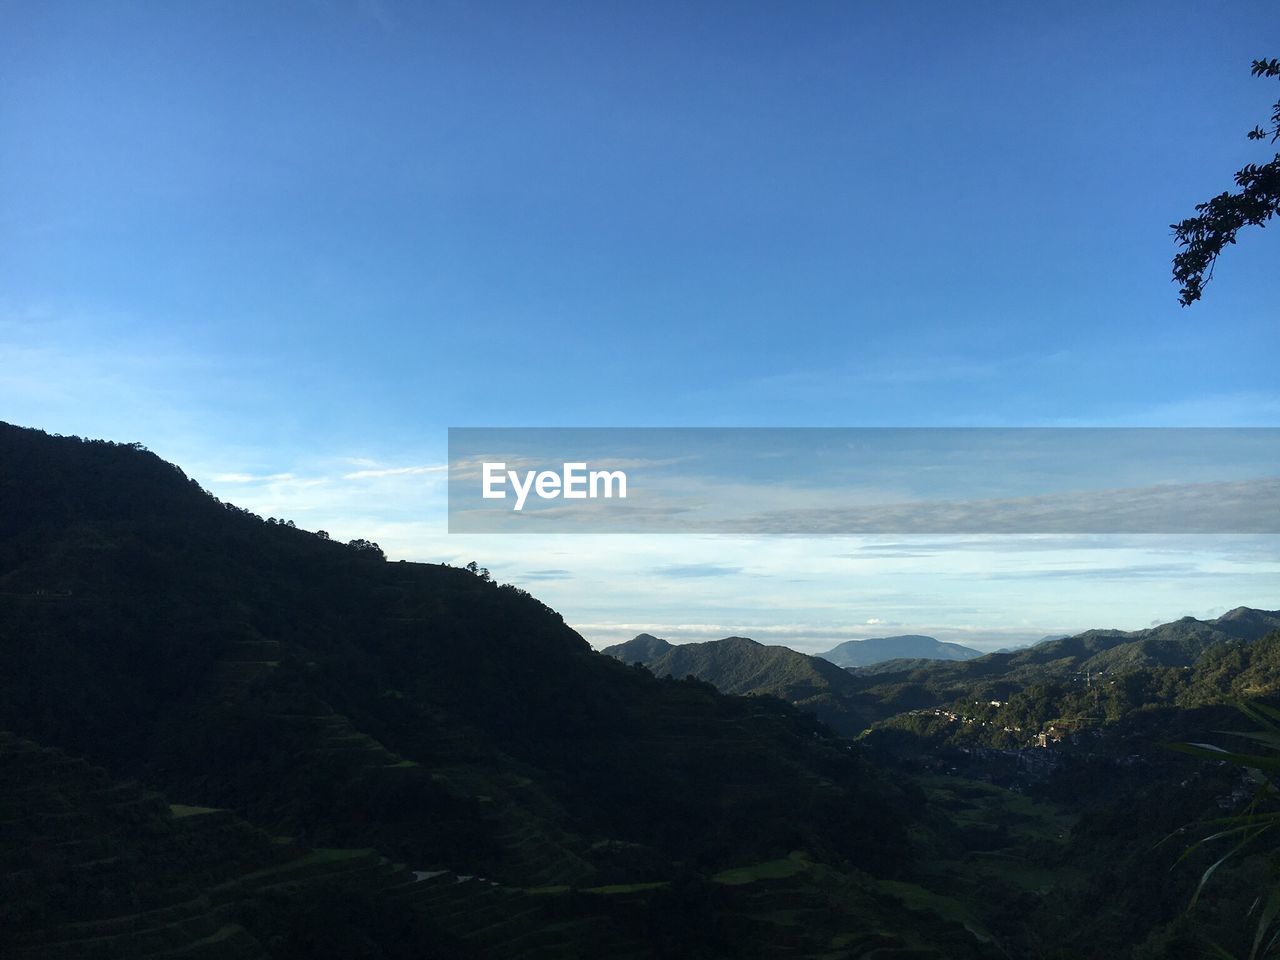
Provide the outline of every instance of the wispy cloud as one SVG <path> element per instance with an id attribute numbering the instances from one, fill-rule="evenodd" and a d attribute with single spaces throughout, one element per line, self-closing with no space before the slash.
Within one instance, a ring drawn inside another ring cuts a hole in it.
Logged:
<path id="1" fill-rule="evenodd" d="M 1131 581 L 1142 580 L 1182 581 L 1189 577 L 1204 578 L 1229 578 L 1236 575 L 1235 571 L 1206 570 L 1191 562 L 1179 563 L 1137 564 L 1126 566 L 1090 566 L 1078 565 L 995 572 L 986 577 L 991 580 L 1064 580 L 1076 582 L 1086 580 Z"/>
<path id="2" fill-rule="evenodd" d="M 517 579 L 529 581 L 542 581 L 565 580 L 571 579 L 573 576 L 572 572 L 566 569 L 559 569 L 554 568 L 548 569 L 527 571 L 519 575 Z"/>
<path id="3" fill-rule="evenodd" d="M 1280 478 L 1193 484 L 1171 484 L 1026 497 L 968 501 L 936 501 L 862 506 L 854 510 L 808 509 L 779 510 L 712 523 L 706 529 L 722 528 L 729 532 L 834 534 L 891 531 L 934 533 L 1280 533 Z"/>
<path id="4" fill-rule="evenodd" d="M 281 473 L 258 475 L 240 472 L 231 472 L 215 474 L 209 479 L 218 483 L 233 483 L 237 484 L 262 483 L 299 482 L 312 485 L 323 482 L 323 478 L 299 478 L 291 473 Z"/>
<path id="5" fill-rule="evenodd" d="M 742 567 L 713 563 L 699 563 L 697 564 L 675 564 L 655 568 L 652 572 L 655 576 L 674 579 L 700 578 L 734 576 L 743 572 Z"/>
<path id="6" fill-rule="evenodd" d="M 346 480 L 368 479 L 398 476 L 409 476 L 447 472 L 448 468 L 447 464 L 376 468 L 365 469 L 349 473 L 343 474 L 342 478 Z"/>

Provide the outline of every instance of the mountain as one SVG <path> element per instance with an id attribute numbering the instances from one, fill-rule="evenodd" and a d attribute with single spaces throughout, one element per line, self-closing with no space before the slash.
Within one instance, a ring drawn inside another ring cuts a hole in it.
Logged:
<path id="1" fill-rule="evenodd" d="M 631 640 L 624 643 L 605 648 L 602 653 L 629 664 L 638 662 L 646 664 L 673 649 L 673 645 L 663 640 L 646 633 L 641 633 Z"/>
<path id="2" fill-rule="evenodd" d="M 391 562 L 368 540 L 343 544 L 216 500 L 179 470 L 139 446 L 89 441 L 0 424 L 0 732 L 0 953 L 7 957 L 421 957 L 700 956 L 818 955 L 847 930 L 877 930 L 874 945 L 934 958 L 993 955 L 941 908 L 925 917 L 885 892 L 914 868 L 906 833 L 922 801 L 794 707 L 775 699 L 723 696 L 706 684 L 663 679 L 596 653 L 556 613 L 522 590 L 449 565 Z M 753 922 L 763 910 L 782 918 L 774 925 Z"/>
<path id="3" fill-rule="evenodd" d="M 628 663 L 639 662 L 656 676 L 681 678 L 691 676 L 711 684 L 725 694 L 774 696 L 814 714 L 840 732 L 853 735 L 866 727 L 865 718 L 850 697 L 857 686 L 845 671 L 823 659 L 802 654 L 783 646 L 764 645 L 745 637 L 730 637 L 715 641 L 674 645 L 647 634 L 642 634 L 630 641 L 604 649 L 602 653 Z"/>
<path id="4" fill-rule="evenodd" d="M 907 659 L 922 659 L 952 661 L 961 661 L 983 656 L 980 651 L 958 644 L 939 641 L 932 637 L 917 635 L 896 636 L 847 641 L 818 656 L 841 667 L 865 667 L 892 660 Z"/>
<path id="5" fill-rule="evenodd" d="M 523 591 L 466 568 L 387 561 L 373 542 L 340 543 L 217 501 L 174 467 L 139 447 L 53 436 L 0 424 L 0 957 L 27 960 L 68 957 L 230 960 L 661 958 L 874 957 L 967 960 L 1014 956 L 1204 956 L 1209 938 L 1244 956 L 1256 869 L 1226 863 L 1213 877 L 1224 908 L 1216 925 L 1186 927 L 1185 906 L 1205 862 L 1177 865 L 1180 845 L 1156 842 L 1196 818 L 1219 817 L 1241 787 L 1239 772 L 1136 741 L 1110 716 L 1150 724 L 1160 743 L 1228 729 L 1224 698 L 1274 694 L 1280 684 L 1280 636 L 1257 642 L 1279 616 L 1241 608 L 1213 621 L 1183 620 L 1144 632 L 1095 631 L 1021 651 L 960 662 L 905 660 L 900 670 L 872 677 L 739 637 L 684 648 L 640 638 L 668 679 L 592 651 L 559 615 Z M 682 675 L 718 672 L 720 684 L 828 705 L 836 721 L 873 710 L 950 728 L 1032 734 L 1026 724 L 1099 717 L 1100 730 L 1038 787 L 1017 793 L 1000 788 L 1055 753 L 935 745 L 931 728 L 878 728 L 859 742 L 837 739 L 810 715 L 776 696 L 730 696 Z M 1006 702 L 964 700 L 965 725 L 909 704 L 1003 685 L 1020 690 Z M 1106 682 L 1078 683 L 1075 670 L 1102 657 Z M 1213 716 L 1182 709 L 1182 696 L 1217 706 Z"/>
<path id="6" fill-rule="evenodd" d="M 679 645 L 645 634 L 601 652 L 627 663 L 639 662 L 659 677 L 697 677 L 727 694 L 772 695 L 813 713 L 839 733 L 854 736 L 875 722 L 902 712 L 943 705 L 979 690 L 984 698 L 1002 698 L 1035 683 L 1066 682 L 1092 674 L 1117 673 L 1151 667 L 1190 667 L 1210 646 L 1234 640 L 1254 641 L 1280 626 L 1280 613 L 1238 608 L 1212 621 L 1187 618 L 1139 631 L 1092 630 L 1070 637 L 1048 638 L 1032 646 L 992 655 L 920 635 L 848 641 L 820 656 L 808 656 L 781 646 L 767 646 L 742 637 Z M 865 665 L 842 668 L 832 658 L 849 661 L 862 658 L 866 645 L 874 645 Z"/>
<path id="7" fill-rule="evenodd" d="M 1228 643 L 1253 643 L 1280 627 L 1280 612 L 1239 607 L 1215 619 L 1202 621 L 1189 617 L 1137 631 L 1095 629 L 1073 636 L 1042 641 L 1032 646 L 955 662 L 909 660 L 889 662 L 852 671 L 857 702 L 878 720 L 901 712 L 944 705 L 961 698 L 1004 699 L 1016 692 L 1036 685 L 1085 683 L 1091 678 L 1112 677 L 1155 668 L 1190 668 L 1209 651 Z"/>
<path id="8" fill-rule="evenodd" d="M 1280 611 L 1267 611 L 1239 607 L 1215 619 L 1203 621 L 1188 616 L 1175 621 L 1140 630 L 1093 629 L 1073 636 L 1043 641 L 1033 646 L 1002 655 L 990 655 L 957 668 L 982 674 L 993 668 L 1016 677 L 1059 678 L 1082 672 L 1103 672 L 1157 666 L 1190 666 L 1209 646 L 1232 640 L 1254 641 L 1280 626 Z"/>

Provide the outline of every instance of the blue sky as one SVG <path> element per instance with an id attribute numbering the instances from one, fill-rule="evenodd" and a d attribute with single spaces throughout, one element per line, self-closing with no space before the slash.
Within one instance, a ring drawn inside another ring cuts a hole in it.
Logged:
<path id="1" fill-rule="evenodd" d="M 1203 303 L 1181 310 L 1169 279 L 1170 224 L 1267 151 L 1242 135 L 1267 116 L 1280 88 L 1248 76 L 1249 60 L 1280 51 L 1280 22 L 1271 3 L 483 3 L 312 2 L 0 3 L 0 418 L 53 431 L 144 442 L 225 498 L 307 525 L 380 540 L 398 557 L 480 561 L 543 596 L 595 641 L 638 625 L 693 640 L 698 625 L 739 633 L 903 627 L 995 637 L 1204 614 L 1241 603 L 1275 607 L 1280 554 L 1271 541 L 1028 546 L 1015 540 L 862 561 L 831 559 L 876 549 L 878 541 L 560 537 L 543 543 L 445 536 L 440 472 L 447 426 L 983 426 L 1278 426 L 1276 232 L 1256 231 L 1227 253 Z"/>

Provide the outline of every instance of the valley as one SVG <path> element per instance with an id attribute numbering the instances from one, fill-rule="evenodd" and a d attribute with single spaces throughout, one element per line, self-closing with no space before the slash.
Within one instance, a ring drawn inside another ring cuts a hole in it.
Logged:
<path id="1" fill-rule="evenodd" d="M 1159 957 L 1242 940 L 1241 913 L 1265 873 L 1265 847 L 1221 868 L 1210 901 L 1185 909 L 1206 853 L 1160 839 L 1247 804 L 1239 770 L 1167 749 L 1245 725 L 1232 700 L 1269 701 L 1280 686 L 1280 614 L 1240 608 L 1212 621 L 1182 620 L 1133 634 L 1102 630 L 966 660 L 892 659 L 854 669 L 740 637 L 679 647 L 645 634 L 603 656 L 535 598 L 473 569 L 389 561 L 367 540 L 342 544 L 216 501 L 174 467 L 142 449 L 0 426 L 0 830 L 4 955 L 34 958 L 552 957 L 805 957 L 810 958 Z"/>

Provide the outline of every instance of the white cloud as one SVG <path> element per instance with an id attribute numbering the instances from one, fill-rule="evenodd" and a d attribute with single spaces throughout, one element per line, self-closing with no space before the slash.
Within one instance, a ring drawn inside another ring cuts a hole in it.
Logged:
<path id="1" fill-rule="evenodd" d="M 448 464 L 433 465 L 393 467 L 365 469 L 342 475 L 342 479 L 348 480 L 429 474 L 444 472 L 448 470 Z"/>

